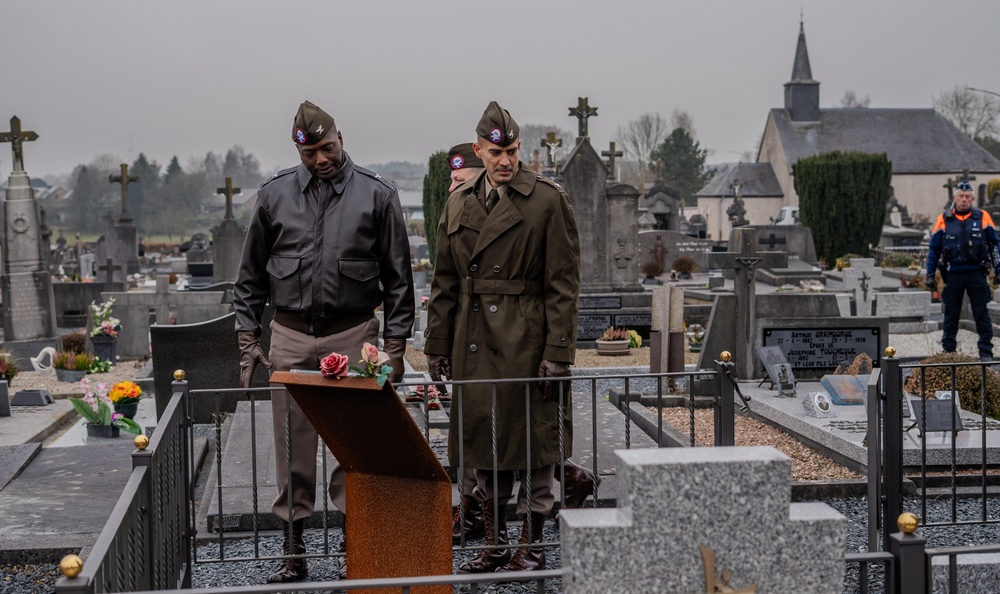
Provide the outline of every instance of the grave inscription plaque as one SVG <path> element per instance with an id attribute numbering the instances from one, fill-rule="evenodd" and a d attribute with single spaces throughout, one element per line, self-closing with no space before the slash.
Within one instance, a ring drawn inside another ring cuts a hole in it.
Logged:
<path id="1" fill-rule="evenodd" d="M 877 364 L 881 351 L 881 331 L 879 327 L 773 328 L 764 327 L 762 334 L 763 346 L 778 346 L 794 369 L 832 369 L 845 360 L 852 360 L 861 353 L 866 353 Z"/>

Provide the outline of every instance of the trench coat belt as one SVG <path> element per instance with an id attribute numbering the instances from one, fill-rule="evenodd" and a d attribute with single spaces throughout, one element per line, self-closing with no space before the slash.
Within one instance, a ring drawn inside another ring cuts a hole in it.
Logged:
<path id="1" fill-rule="evenodd" d="M 537 281 L 481 279 L 474 279 L 470 277 L 466 277 L 461 280 L 460 294 L 471 295 L 475 294 L 482 295 L 542 295 L 542 283 Z"/>
<path id="2" fill-rule="evenodd" d="M 367 312 L 325 316 L 308 316 L 289 311 L 277 310 L 274 315 L 274 321 L 295 331 L 313 336 L 324 337 L 349 329 L 371 320 L 374 316 L 373 312 Z"/>

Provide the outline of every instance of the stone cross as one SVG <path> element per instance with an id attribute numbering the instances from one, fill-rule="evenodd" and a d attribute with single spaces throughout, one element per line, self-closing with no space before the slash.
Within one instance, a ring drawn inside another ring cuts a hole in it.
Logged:
<path id="1" fill-rule="evenodd" d="M 588 97 L 578 97 L 578 106 L 569 108 L 569 115 L 578 118 L 578 137 L 582 138 L 589 136 L 588 129 L 588 117 L 597 117 L 597 107 L 591 107 L 588 103 Z"/>
<path id="2" fill-rule="evenodd" d="M 226 177 L 226 183 L 225 187 L 217 189 L 217 194 L 224 194 L 226 197 L 226 209 L 225 220 L 230 220 L 234 219 L 233 214 L 233 195 L 241 193 L 241 188 L 233 187 L 231 177 Z"/>
<path id="3" fill-rule="evenodd" d="M 113 275 L 116 270 L 122 270 L 122 266 L 113 264 L 113 258 L 107 258 L 105 265 L 99 266 L 98 265 L 97 269 L 106 272 L 106 282 L 113 282 Z"/>
<path id="4" fill-rule="evenodd" d="M 853 293 L 856 303 L 856 315 L 863 316 L 870 316 L 875 292 L 882 287 L 883 274 L 881 268 L 875 266 L 875 260 L 871 258 L 852 258 L 849 267 L 842 269 L 844 287 Z"/>
<path id="5" fill-rule="evenodd" d="M 973 181 L 977 179 L 975 175 L 970 175 L 970 171 L 968 167 L 963 169 L 961 180 L 964 181 Z"/>
<path id="6" fill-rule="evenodd" d="M 0 133 L 0 143 L 11 142 L 13 155 L 12 170 L 16 172 L 24 171 L 23 154 L 22 142 L 35 140 L 39 137 L 34 131 L 22 131 L 19 117 L 13 116 L 10 121 L 11 131 Z"/>
<path id="7" fill-rule="evenodd" d="M 607 164 L 609 171 L 609 178 L 617 179 L 616 160 L 617 157 L 622 157 L 624 153 L 620 150 L 616 150 L 616 142 L 611 141 L 610 146 L 608 151 L 602 151 L 601 155 L 608 158 Z"/>
<path id="8" fill-rule="evenodd" d="M 867 275 L 867 271 L 863 271 L 860 280 L 860 288 L 863 294 L 863 301 L 867 303 L 868 301 L 868 294 L 869 286 L 868 281 L 872 278 Z"/>
<path id="9" fill-rule="evenodd" d="M 128 175 L 128 165 L 123 163 L 121 166 L 121 173 L 119 176 L 109 175 L 109 183 L 121 183 L 122 207 L 122 211 L 120 216 L 120 220 L 125 221 L 131 220 L 128 210 L 128 191 L 127 187 L 129 182 L 139 182 L 139 177 Z"/>
<path id="10" fill-rule="evenodd" d="M 743 217 L 746 213 L 745 206 L 740 193 L 741 184 L 738 179 L 734 179 L 731 185 L 734 192 L 734 202 L 727 210 L 727 214 L 731 222 L 731 226 L 734 228 L 748 225 L 750 223 Z"/>
<path id="11" fill-rule="evenodd" d="M 754 322 L 756 316 L 754 271 L 759 267 L 772 269 L 787 267 L 788 258 L 787 253 L 774 251 L 756 252 L 757 241 L 755 229 L 742 227 L 733 229 L 730 236 L 729 251 L 708 253 L 708 268 L 735 269 L 735 289 L 737 324 L 734 347 L 728 348 L 735 354 L 737 375 L 744 379 L 749 379 L 753 376 L 755 347 Z"/>
<path id="12" fill-rule="evenodd" d="M 777 237 L 774 233 L 770 233 L 769 237 L 766 239 L 759 239 L 759 245 L 765 245 L 772 250 L 778 244 L 785 244 L 787 240 L 783 237 Z"/>
<path id="13" fill-rule="evenodd" d="M 546 137 L 541 140 L 541 147 L 546 148 L 547 150 L 547 167 L 555 167 L 555 148 L 562 146 L 562 140 L 556 137 L 556 131 L 549 131 L 546 136 Z"/>

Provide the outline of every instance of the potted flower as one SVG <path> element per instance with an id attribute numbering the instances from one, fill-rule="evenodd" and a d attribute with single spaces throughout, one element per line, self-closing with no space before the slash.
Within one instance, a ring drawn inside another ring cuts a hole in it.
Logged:
<path id="1" fill-rule="evenodd" d="M 675 259 L 672 264 L 672 270 L 677 273 L 677 277 L 681 279 L 688 279 L 692 278 L 692 273 L 696 272 L 699 268 L 697 260 L 690 256 L 685 255 Z"/>
<path id="2" fill-rule="evenodd" d="M 95 354 L 105 361 L 113 363 L 117 360 L 116 355 L 116 343 L 122 327 L 119 319 L 112 316 L 112 307 L 115 301 L 113 297 L 100 304 L 92 302 L 90 306 L 91 311 L 92 327 L 90 334 L 90 338 Z"/>
<path id="3" fill-rule="evenodd" d="M 630 350 L 630 341 L 627 329 L 611 326 L 604 331 L 601 338 L 596 340 L 598 354 L 612 356 L 629 354 Z"/>
<path id="4" fill-rule="evenodd" d="M 689 352 L 700 352 L 703 345 L 705 334 L 705 328 L 700 324 L 695 323 L 687 327 L 686 335 L 688 339 Z"/>
<path id="5" fill-rule="evenodd" d="M 133 419 L 137 412 L 138 404 L 142 394 L 141 388 L 135 383 L 131 381 L 122 381 L 114 384 L 108 393 L 108 397 L 114 406 L 114 411 L 121 413 L 126 419 Z"/>
<path id="6" fill-rule="evenodd" d="M 643 283 L 644 284 L 656 285 L 663 284 L 656 278 L 664 273 L 664 266 L 662 262 L 656 259 L 651 259 L 642 264 L 641 270 L 645 276 Z"/>
<path id="7" fill-rule="evenodd" d="M 80 382 L 83 397 L 69 397 L 74 408 L 86 421 L 88 437 L 118 437 L 122 429 L 130 433 L 137 435 L 141 433 L 141 429 L 135 421 L 119 413 L 112 410 L 112 403 L 109 397 L 107 383 L 101 382 L 96 385 L 85 379 Z"/>
<path id="8" fill-rule="evenodd" d="M 52 357 L 52 365 L 55 369 L 58 381 L 67 382 L 77 382 L 83 379 L 93 363 L 94 359 L 93 355 L 85 353 L 77 353 L 65 351 L 58 351 Z"/>
<path id="9" fill-rule="evenodd" d="M 13 353 L 5 349 L 0 349 L 0 379 L 6 380 L 9 387 L 13 379 L 19 371 Z"/>

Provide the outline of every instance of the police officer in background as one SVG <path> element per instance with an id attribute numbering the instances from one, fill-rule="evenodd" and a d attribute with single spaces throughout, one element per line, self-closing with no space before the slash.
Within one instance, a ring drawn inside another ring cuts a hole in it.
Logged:
<path id="1" fill-rule="evenodd" d="M 319 370 L 319 360 L 334 351 L 356 359 L 364 342 L 376 343 L 380 324 L 373 311 L 381 304 L 384 309 L 384 348 L 393 370 L 389 380 L 396 383 L 403 375 L 403 353 L 414 322 L 414 296 L 408 238 L 396 188 L 379 175 L 356 165 L 343 148 L 343 139 L 332 116 L 308 101 L 301 103 L 290 131 L 302 163 L 281 171 L 261 186 L 256 207 L 249 225 L 234 289 L 234 306 L 239 347 L 242 387 L 248 388 L 256 365 L 263 364 L 274 372 L 295 369 Z M 315 504 L 318 433 L 295 402 L 283 391 L 272 393 L 277 495 L 271 510 L 284 522 L 284 555 L 304 555 L 303 527 Z M 292 582 L 308 576 L 305 558 L 284 559 L 268 582 Z M 275 308 L 269 357 L 264 355 L 260 345 L 261 321 L 266 301 Z M 329 488 L 332 501 L 344 511 L 344 476 L 338 463 L 334 469 Z M 285 451 L 286 432 L 291 451 Z M 286 429 L 286 405 L 289 419 Z"/>
<path id="2" fill-rule="evenodd" d="M 933 291 L 938 289 L 934 273 L 940 265 L 944 287 L 941 297 L 944 309 L 942 347 L 945 352 L 956 352 L 956 337 L 964 292 L 968 294 L 979 337 L 978 346 L 980 361 L 990 361 L 993 357 L 992 345 L 993 329 L 986 305 L 992 297 L 987 275 L 994 272 L 993 285 L 1000 284 L 1000 238 L 989 213 L 972 206 L 974 199 L 972 186 L 966 179 L 956 185 L 952 209 L 939 215 L 933 228 L 927 260 L 926 286 Z"/>

